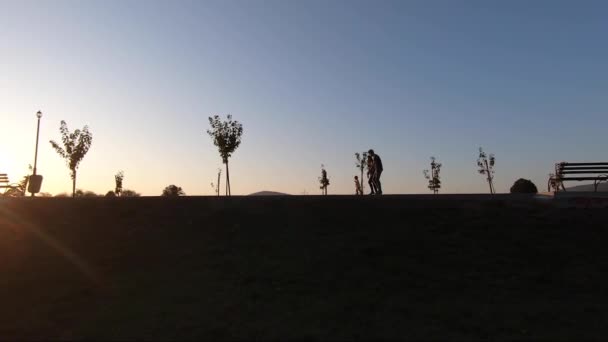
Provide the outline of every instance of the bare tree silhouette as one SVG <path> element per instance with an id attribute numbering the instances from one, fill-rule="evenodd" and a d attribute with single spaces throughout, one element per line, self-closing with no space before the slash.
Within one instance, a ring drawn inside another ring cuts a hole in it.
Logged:
<path id="1" fill-rule="evenodd" d="M 440 172 L 442 164 L 441 163 L 437 163 L 435 157 L 431 157 L 431 170 L 423 170 L 423 173 L 426 179 L 429 181 L 428 188 L 433 191 L 434 194 L 438 194 L 440 187 L 441 189 Z"/>
<path id="2" fill-rule="evenodd" d="M 494 172 L 495 158 L 494 154 L 489 154 L 489 156 L 483 151 L 481 147 L 479 149 L 479 156 L 477 160 L 477 164 L 479 168 L 478 172 L 483 175 L 485 175 L 490 188 L 490 193 L 494 195 L 495 191 L 493 184 Z"/>
<path id="3" fill-rule="evenodd" d="M 62 138 L 63 148 L 52 139 L 50 142 L 52 146 L 59 155 L 66 160 L 68 167 L 70 171 L 70 175 L 73 181 L 73 188 L 72 197 L 76 197 L 76 188 L 77 170 L 80 163 L 90 148 L 92 141 L 92 135 L 86 124 L 82 130 L 77 129 L 72 133 L 69 132 L 66 122 L 61 120 L 60 131 Z"/>
<path id="4" fill-rule="evenodd" d="M 227 120 L 222 121 L 218 115 L 209 118 L 209 122 L 211 127 L 207 132 L 212 138 L 215 146 L 217 146 L 223 163 L 226 165 L 226 195 L 231 195 L 229 172 L 229 165 L 228 163 L 229 159 L 234 152 L 240 145 L 243 132 L 242 124 L 235 120 L 232 120 L 232 116 L 227 114 Z M 219 187 L 219 181 L 218 183 L 218 189 Z"/>

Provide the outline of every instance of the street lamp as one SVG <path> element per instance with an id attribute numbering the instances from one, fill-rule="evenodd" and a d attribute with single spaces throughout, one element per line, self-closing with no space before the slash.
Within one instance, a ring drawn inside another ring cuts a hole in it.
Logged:
<path id="1" fill-rule="evenodd" d="M 35 156 L 34 163 L 33 174 L 30 178 L 28 187 L 28 191 L 30 192 L 32 197 L 40 191 L 42 179 L 43 176 L 37 175 L 37 160 L 38 148 L 39 136 L 40 120 L 42 116 L 42 112 L 38 111 L 36 114 L 37 119 L 37 131 L 36 135 Z"/>

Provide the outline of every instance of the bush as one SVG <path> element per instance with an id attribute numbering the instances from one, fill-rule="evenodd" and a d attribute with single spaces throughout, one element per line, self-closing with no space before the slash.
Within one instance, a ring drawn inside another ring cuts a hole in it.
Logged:
<path id="1" fill-rule="evenodd" d="M 170 185 L 164 188 L 161 196 L 168 197 L 175 197 L 182 196 L 186 195 L 182 188 L 175 185 Z"/>
<path id="2" fill-rule="evenodd" d="M 534 193 L 534 194 L 538 192 L 537 188 L 533 182 L 529 180 L 521 178 L 520 177 L 513 185 L 510 189 L 511 194 L 512 193 L 528 193 L 526 194 Z"/>
<path id="3" fill-rule="evenodd" d="M 140 197 L 140 194 L 133 190 L 127 189 L 123 189 L 121 192 L 120 196 L 123 197 Z"/>

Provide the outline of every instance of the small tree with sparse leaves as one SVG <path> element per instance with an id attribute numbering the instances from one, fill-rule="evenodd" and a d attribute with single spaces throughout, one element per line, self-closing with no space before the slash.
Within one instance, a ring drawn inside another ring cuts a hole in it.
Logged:
<path id="1" fill-rule="evenodd" d="M 66 160 L 73 183 L 73 188 L 72 197 L 76 197 L 76 188 L 77 170 L 80 163 L 90 148 L 92 141 L 92 135 L 86 124 L 82 130 L 77 129 L 71 133 L 69 131 L 66 122 L 62 120 L 60 126 L 60 131 L 62 138 L 63 148 L 59 144 L 52 140 L 50 142 L 52 146 L 59 155 Z"/>
<path id="2" fill-rule="evenodd" d="M 495 157 L 493 153 L 488 155 L 483 151 L 481 147 L 479 149 L 479 156 L 477 160 L 477 164 L 479 168 L 478 171 L 480 174 L 485 175 L 490 188 L 490 193 L 493 194 L 495 193 L 494 184 L 493 186 L 494 173 Z"/>
<path id="3" fill-rule="evenodd" d="M 228 163 L 229 159 L 234 152 L 240 145 L 243 132 L 242 124 L 235 120 L 233 120 L 231 115 L 227 115 L 227 120 L 223 121 L 218 115 L 209 118 L 210 127 L 212 128 L 206 131 L 212 137 L 214 145 L 218 147 L 219 152 L 223 162 L 226 166 L 226 195 L 231 195 L 229 172 L 229 167 Z"/>
<path id="4" fill-rule="evenodd" d="M 439 190 L 441 187 L 440 172 L 442 164 L 437 162 L 436 161 L 435 157 L 431 157 L 431 170 L 423 170 L 423 174 L 428 181 L 428 187 L 434 194 L 438 194 Z"/>

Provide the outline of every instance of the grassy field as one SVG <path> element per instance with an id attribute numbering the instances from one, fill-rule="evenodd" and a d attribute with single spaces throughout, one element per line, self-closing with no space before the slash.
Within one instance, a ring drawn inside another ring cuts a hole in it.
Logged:
<path id="1" fill-rule="evenodd" d="M 379 198 L 297 196 L 293 197 L 176 198 L 10 199 L 0 201 L 0 339 L 118 339 L 170 340 L 179 339 L 307 339 L 330 340 L 374 339 L 459 340 L 485 339 L 604 340 L 608 337 L 608 210 L 562 210 L 528 202 L 518 205 L 505 201 L 462 200 L 446 197 L 432 201 L 387 196 Z"/>

